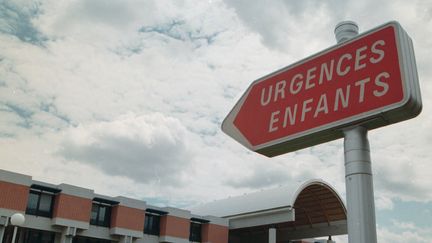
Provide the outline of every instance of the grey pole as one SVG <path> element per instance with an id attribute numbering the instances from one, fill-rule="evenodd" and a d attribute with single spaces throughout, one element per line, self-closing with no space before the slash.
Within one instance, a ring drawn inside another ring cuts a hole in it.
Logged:
<path id="1" fill-rule="evenodd" d="M 269 237 L 268 240 L 269 238 L 268 242 L 271 243 L 276 243 L 276 228 L 269 228 L 268 233 Z"/>
<path id="2" fill-rule="evenodd" d="M 18 226 L 22 226 L 24 224 L 25 220 L 25 216 L 23 214 L 19 213 L 16 213 L 12 215 L 10 219 L 11 225 L 15 226 L 14 227 L 12 241 L 12 243 L 15 243 L 16 236 L 17 232 Z"/>
<path id="3" fill-rule="evenodd" d="M 374 197 L 372 172 L 369 142 L 367 136 L 368 130 L 359 125 L 343 129 L 344 137 L 345 178 L 346 182 L 346 192 L 348 227 L 348 235 L 349 243 L 377 243 Z M 358 34 L 358 28 L 357 24 L 351 21 L 344 21 L 336 25 L 335 30 L 335 34 L 338 44 L 352 38 Z"/>
<path id="4" fill-rule="evenodd" d="M 17 228 L 19 227 L 15 226 L 14 227 L 12 241 L 12 243 L 16 243 L 15 242 L 17 232 Z"/>

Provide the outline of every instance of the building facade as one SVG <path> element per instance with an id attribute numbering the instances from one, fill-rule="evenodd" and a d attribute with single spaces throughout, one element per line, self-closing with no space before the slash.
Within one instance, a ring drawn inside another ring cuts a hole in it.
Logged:
<path id="1" fill-rule="evenodd" d="M 184 243 L 188 242 L 201 243 L 297 243 L 334 242 L 330 240 L 312 240 L 317 237 L 328 237 L 347 233 L 345 206 L 336 191 L 327 183 L 321 180 L 312 180 L 299 185 L 291 185 L 228 198 L 201 205 L 190 210 L 168 207 L 158 207 L 149 205 L 144 201 L 119 196 L 113 197 L 96 194 L 93 190 L 66 184 L 55 185 L 33 180 L 31 176 L 0 170 L 0 243 L 11 243 L 15 229 L 18 229 L 14 243 L 166 243 Z M 16 228 L 11 222 L 11 216 L 17 213 L 25 215 L 25 224 Z"/>
<path id="2" fill-rule="evenodd" d="M 25 223 L 18 230 L 16 242 L 29 243 L 112 243 L 116 242 L 127 243 L 146 243 L 167 242 L 184 243 L 188 242 L 221 243 L 228 243 L 229 221 L 220 217 L 196 215 L 187 210 L 169 207 L 158 207 L 149 205 L 144 201 L 123 197 L 112 197 L 96 194 L 93 190 L 66 184 L 55 185 L 33 180 L 31 176 L 0 170 L 0 242 L 8 243 L 12 241 L 14 227 L 10 222 L 10 217 L 17 212 L 25 215 Z"/>

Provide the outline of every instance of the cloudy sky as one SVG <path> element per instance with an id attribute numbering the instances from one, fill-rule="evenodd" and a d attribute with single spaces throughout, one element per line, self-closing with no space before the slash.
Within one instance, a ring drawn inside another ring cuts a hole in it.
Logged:
<path id="1" fill-rule="evenodd" d="M 94 189 L 97 193 L 115 196 L 120 195 L 142 199 L 152 204 L 185 207 L 227 197 L 320 177 L 332 184 L 344 198 L 345 193 L 342 139 L 269 159 L 249 151 L 220 131 L 221 122 L 251 82 L 256 79 L 335 44 L 334 25 L 343 20 L 354 20 L 360 25 L 360 33 L 391 20 L 398 20 L 414 41 L 423 102 L 423 113 L 414 119 L 369 132 L 372 154 L 379 242 L 430 242 L 432 210 L 432 68 L 432 3 L 427 0 L 348 1 L 338 0 L 322 1 L 194 0 L 72 0 L 68 1 L 50 0 L 31 1 L 21 0 L 1 0 L 0 9 L 0 168 L 30 175 L 35 179 L 57 184 L 63 182 Z M 346 242 L 343 236 L 337 242 Z"/>

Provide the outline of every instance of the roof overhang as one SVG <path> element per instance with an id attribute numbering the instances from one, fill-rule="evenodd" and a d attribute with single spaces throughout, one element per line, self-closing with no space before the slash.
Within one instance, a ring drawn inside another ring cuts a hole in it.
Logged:
<path id="1" fill-rule="evenodd" d="M 286 242 L 290 240 L 325 236 L 347 234 L 347 220 L 346 208 L 341 198 L 331 186 L 322 180 L 312 180 L 302 184 L 293 195 L 292 201 L 287 203 L 286 207 L 282 207 L 253 212 L 245 213 L 226 217 L 230 222 L 230 235 L 244 239 L 251 243 L 260 242 L 261 237 L 267 237 L 269 228 L 275 228 L 277 232 L 277 242 Z M 268 200 L 273 200 L 269 197 Z"/>
<path id="2" fill-rule="evenodd" d="M 225 218 L 229 219 L 229 229 L 237 229 L 249 227 L 259 226 L 265 224 L 274 224 L 286 222 L 287 220 L 292 221 L 294 220 L 294 213 L 291 206 L 277 208 L 252 212 L 225 217 Z"/>

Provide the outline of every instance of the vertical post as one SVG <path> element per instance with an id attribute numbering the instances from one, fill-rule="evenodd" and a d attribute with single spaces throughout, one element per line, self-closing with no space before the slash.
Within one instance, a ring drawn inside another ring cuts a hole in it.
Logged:
<path id="1" fill-rule="evenodd" d="M 343 130 L 344 136 L 344 150 L 345 168 L 346 192 L 348 227 L 348 235 L 349 243 L 377 243 L 374 197 L 372 171 L 370 155 L 370 148 L 367 136 L 368 130 L 361 126 L 354 126 Z M 352 38 L 358 34 L 358 27 L 356 23 L 349 21 L 345 21 L 337 24 L 335 30 L 336 40 L 340 43 Z"/>
<path id="2" fill-rule="evenodd" d="M 12 241 L 10 242 L 15 243 L 16 236 L 17 232 L 17 228 L 19 227 L 15 226 L 14 227 Z"/>
<path id="3" fill-rule="evenodd" d="M 133 237 L 131 236 L 124 235 L 126 236 L 121 236 L 120 241 L 122 243 L 132 243 L 133 241 Z"/>
<path id="4" fill-rule="evenodd" d="M 6 228 L 8 223 L 8 218 L 4 216 L 0 216 L 0 242 L 3 242 L 4 234 Z"/>
<path id="5" fill-rule="evenodd" d="M 71 243 L 73 242 L 73 238 L 76 234 L 76 227 L 70 227 L 68 226 L 64 228 L 63 229 L 61 234 L 60 243 Z"/>
<path id="6" fill-rule="evenodd" d="M 0 242 L 3 242 L 4 233 L 5 229 L 5 226 L 1 226 L 0 224 Z"/>
<path id="7" fill-rule="evenodd" d="M 19 213 L 16 213 L 11 216 L 10 221 L 11 225 L 15 226 L 14 227 L 12 241 L 12 243 L 15 243 L 16 236 L 17 232 L 18 226 L 22 226 L 24 224 L 25 220 L 25 218 L 23 214 Z"/>
<path id="8" fill-rule="evenodd" d="M 267 242 L 272 243 L 276 243 L 276 228 L 269 228 L 269 241 Z"/>
<path id="9" fill-rule="evenodd" d="M 367 137 L 367 129 L 359 125 L 354 127 L 343 130 L 345 138 L 344 143 L 346 192 L 348 213 L 348 233 L 349 243 L 377 243 L 375 213 L 373 183 L 369 143 Z"/>

